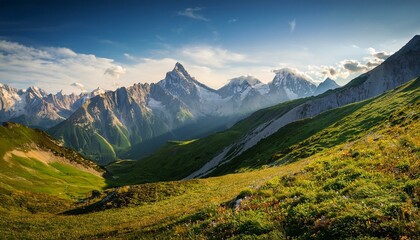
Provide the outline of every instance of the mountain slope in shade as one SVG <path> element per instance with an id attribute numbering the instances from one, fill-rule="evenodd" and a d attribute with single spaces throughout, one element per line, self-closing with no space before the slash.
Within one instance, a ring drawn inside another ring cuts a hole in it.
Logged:
<path id="1" fill-rule="evenodd" d="M 340 87 L 335 81 L 329 78 L 327 78 L 321 83 L 317 86 L 313 95 L 315 95 L 315 96 L 323 93 L 329 90 L 331 90 Z"/>
<path id="2" fill-rule="evenodd" d="M 105 181 L 102 176 L 105 171 L 97 165 L 90 161 L 84 158 L 79 154 L 67 148 L 60 146 L 58 142 L 42 131 L 31 129 L 22 125 L 7 122 L 0 126 L 0 190 L 5 189 L 9 191 L 21 191 L 51 194 L 63 198 L 69 198 L 80 197 L 93 190 L 101 190 L 105 185 Z"/>

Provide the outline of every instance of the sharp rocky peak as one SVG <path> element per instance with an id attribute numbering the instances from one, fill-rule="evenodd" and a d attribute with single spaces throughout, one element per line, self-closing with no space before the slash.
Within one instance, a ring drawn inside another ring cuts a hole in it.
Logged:
<path id="1" fill-rule="evenodd" d="M 183 65 L 181 63 L 177 62 L 174 68 L 169 74 L 173 76 L 178 76 L 182 79 L 187 80 L 191 80 L 194 78 L 190 76 L 190 75 L 185 69 Z"/>
<path id="2" fill-rule="evenodd" d="M 282 68 L 284 69 L 274 70 L 275 76 L 271 83 L 269 83 L 269 85 L 278 87 L 280 86 L 284 86 L 288 85 L 293 84 L 293 85 L 303 83 L 301 84 L 309 85 L 313 85 L 314 88 L 316 86 L 315 85 L 310 77 L 296 70 L 288 68 Z"/>

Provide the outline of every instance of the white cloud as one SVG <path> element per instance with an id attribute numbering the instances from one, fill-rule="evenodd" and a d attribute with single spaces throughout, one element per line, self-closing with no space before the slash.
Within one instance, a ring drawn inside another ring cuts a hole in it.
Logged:
<path id="1" fill-rule="evenodd" d="M 377 51 L 373 48 L 368 48 L 367 51 L 369 55 L 364 57 L 362 61 L 351 59 L 353 60 L 345 59 L 340 61 L 334 66 L 323 66 L 325 65 L 317 66 L 308 65 L 308 74 L 315 77 L 321 81 L 327 77 L 334 79 L 341 79 L 342 83 L 346 83 L 342 80 L 355 77 L 358 75 L 368 71 L 374 68 L 379 65 L 387 59 L 387 58 L 393 54 L 383 51 Z M 360 48 L 357 46 L 353 45 L 354 48 Z"/>
<path id="2" fill-rule="evenodd" d="M 126 69 L 121 66 L 117 66 L 112 66 L 106 69 L 104 73 L 106 76 L 107 74 L 111 76 L 115 79 L 119 79 L 121 75 L 125 74 L 126 73 Z"/>
<path id="3" fill-rule="evenodd" d="M 213 67 L 221 68 L 226 66 L 228 64 L 232 63 L 245 62 L 249 62 L 245 55 L 229 51 L 225 49 L 219 47 L 207 46 L 189 46 L 181 49 L 179 54 L 183 57 L 195 63 Z"/>
<path id="4" fill-rule="evenodd" d="M 76 53 L 70 49 L 66 48 L 50 47 L 30 47 L 14 42 L 0 40 L 0 82 L 8 84 L 20 88 L 25 88 L 31 85 L 36 85 L 44 89 L 49 92 L 56 92 L 62 89 L 67 93 L 75 91 L 71 84 L 76 82 L 81 83 L 89 90 L 99 87 L 106 89 L 111 89 L 115 88 L 110 82 L 104 81 L 104 73 L 108 68 L 117 67 L 113 60 L 111 59 L 97 57 L 93 55 Z"/>
<path id="5" fill-rule="evenodd" d="M 373 56 L 371 57 L 377 58 L 382 60 L 386 60 L 386 59 L 393 54 L 389 53 L 388 53 L 384 51 L 378 52 L 373 48 L 367 48 L 368 52 Z"/>
<path id="6" fill-rule="evenodd" d="M 229 18 L 228 23 L 233 23 L 237 22 L 237 19 L 235 18 L 231 19 L 230 20 Z"/>
<path id="7" fill-rule="evenodd" d="M 368 70 L 368 67 L 365 65 L 356 60 L 344 60 L 339 63 L 343 66 L 344 70 L 345 69 L 351 73 L 355 72 L 356 73 L 360 72 L 364 72 Z"/>
<path id="8" fill-rule="evenodd" d="M 208 21 L 210 20 L 206 18 L 202 15 L 196 12 L 199 12 L 204 9 L 203 8 L 197 7 L 193 8 L 187 8 L 183 11 L 179 11 L 178 14 L 178 15 L 187 17 L 192 19 L 204 21 Z"/>
<path id="9" fill-rule="evenodd" d="M 290 28 L 290 32 L 293 33 L 296 27 L 296 20 L 295 19 L 290 22 L 289 23 Z"/>

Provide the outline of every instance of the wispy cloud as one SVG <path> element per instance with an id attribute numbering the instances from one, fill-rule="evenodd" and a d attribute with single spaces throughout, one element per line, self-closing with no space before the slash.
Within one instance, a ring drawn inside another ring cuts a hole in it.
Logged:
<path id="1" fill-rule="evenodd" d="M 185 10 L 181 11 L 178 12 L 178 15 L 187 17 L 192 19 L 204 21 L 208 21 L 211 20 L 198 13 L 199 12 L 203 10 L 204 9 L 200 7 L 196 7 L 194 8 L 186 8 Z"/>
<path id="2" fill-rule="evenodd" d="M 130 54 L 128 53 L 124 53 L 123 56 L 129 60 L 134 61 L 136 60 L 136 58 Z"/>
<path id="3" fill-rule="evenodd" d="M 296 21 L 294 18 L 290 23 L 289 21 L 290 31 L 292 33 L 293 33 L 296 27 Z"/>
<path id="4" fill-rule="evenodd" d="M 238 21 L 236 18 L 232 18 L 234 19 L 230 19 L 229 18 L 228 23 L 234 23 Z"/>

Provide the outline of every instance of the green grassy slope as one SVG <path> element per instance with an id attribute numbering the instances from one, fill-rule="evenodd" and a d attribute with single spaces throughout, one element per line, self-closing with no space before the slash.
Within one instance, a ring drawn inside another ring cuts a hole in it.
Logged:
<path id="1" fill-rule="evenodd" d="M 341 144 L 305 159 L 309 164 L 295 173 L 273 178 L 259 186 L 246 189 L 231 200 L 217 207 L 204 209 L 174 225 L 170 232 L 161 228 L 162 232 L 178 234 L 185 238 L 234 239 L 343 239 L 347 238 L 358 239 L 420 239 L 420 217 L 420 126 L 419 121 L 420 109 L 418 104 L 416 108 L 406 109 L 390 117 L 374 130 L 361 135 L 356 140 Z"/>
<path id="2" fill-rule="evenodd" d="M 317 116 L 292 123 L 287 125 L 274 134 L 263 140 L 230 162 L 217 169 L 211 175 L 219 175 L 232 172 L 258 168 L 266 164 L 278 164 L 293 161 L 310 156 L 325 149 L 356 139 L 370 131 L 372 131 L 379 127 L 385 121 L 394 115 L 420 108 L 420 78 L 417 79 L 394 90 L 377 97 L 325 112 Z"/>
<path id="3" fill-rule="evenodd" d="M 5 123 L 0 129 L 0 188 L 6 191 L 24 191 L 38 193 L 44 193 L 58 196 L 64 198 L 80 197 L 95 189 L 99 190 L 105 186 L 105 179 L 99 175 L 105 171 L 76 152 L 60 146 L 59 144 L 44 132 L 13 123 Z M 26 153 L 30 155 L 21 155 Z"/>
<path id="4" fill-rule="evenodd" d="M 216 133 L 202 139 L 185 144 L 181 142 L 170 142 L 150 156 L 138 161 L 120 161 L 107 166 L 107 170 L 117 177 L 115 184 L 120 185 L 170 180 L 182 179 L 214 157 L 225 147 L 234 141 L 238 139 L 245 133 L 272 118 L 283 115 L 289 110 L 301 104 L 305 99 L 300 99 L 283 103 L 278 105 L 258 111 L 247 118 L 237 123 L 228 130 Z"/>
<path id="5" fill-rule="evenodd" d="M 420 79 L 418 79 L 377 97 L 325 112 L 313 118 L 297 121 L 287 125 L 271 136 L 265 139 L 230 162 L 221 166 L 213 172 L 212 176 L 255 169 L 265 165 L 292 161 L 309 156 L 324 149 L 353 139 L 357 139 L 360 135 L 372 130 L 390 115 L 406 108 L 414 108 L 419 100 L 419 85 Z M 289 109 L 302 103 L 306 99 L 299 99 L 259 111 L 235 125 L 230 129 L 187 144 L 169 143 L 155 154 L 141 161 L 126 161 L 116 163 L 108 167 L 108 170 L 118 177 L 117 181 L 121 184 L 132 184 L 146 182 L 181 179 L 189 175 L 215 156 L 225 147 L 240 137 L 249 130 L 268 120 L 286 113 Z"/>
<path id="6" fill-rule="evenodd" d="M 110 189 L 97 199 L 88 200 L 87 207 L 72 212 L 85 214 L 67 215 L 48 213 L 36 214 L 12 211 L 0 208 L 0 235 L 6 238 L 70 238 L 165 239 L 340 239 L 347 238 L 380 239 L 418 239 L 420 226 L 420 126 L 419 120 L 420 110 L 418 101 L 415 105 L 400 108 L 381 121 L 376 123 L 377 127 L 361 133 L 357 137 L 327 149 L 323 149 L 309 157 L 283 165 L 247 172 L 181 182 L 155 183 Z M 391 105 L 401 100 L 401 96 L 417 90 L 418 86 L 411 82 L 409 86 L 398 90 L 402 95 L 397 94 L 385 104 Z"/>

